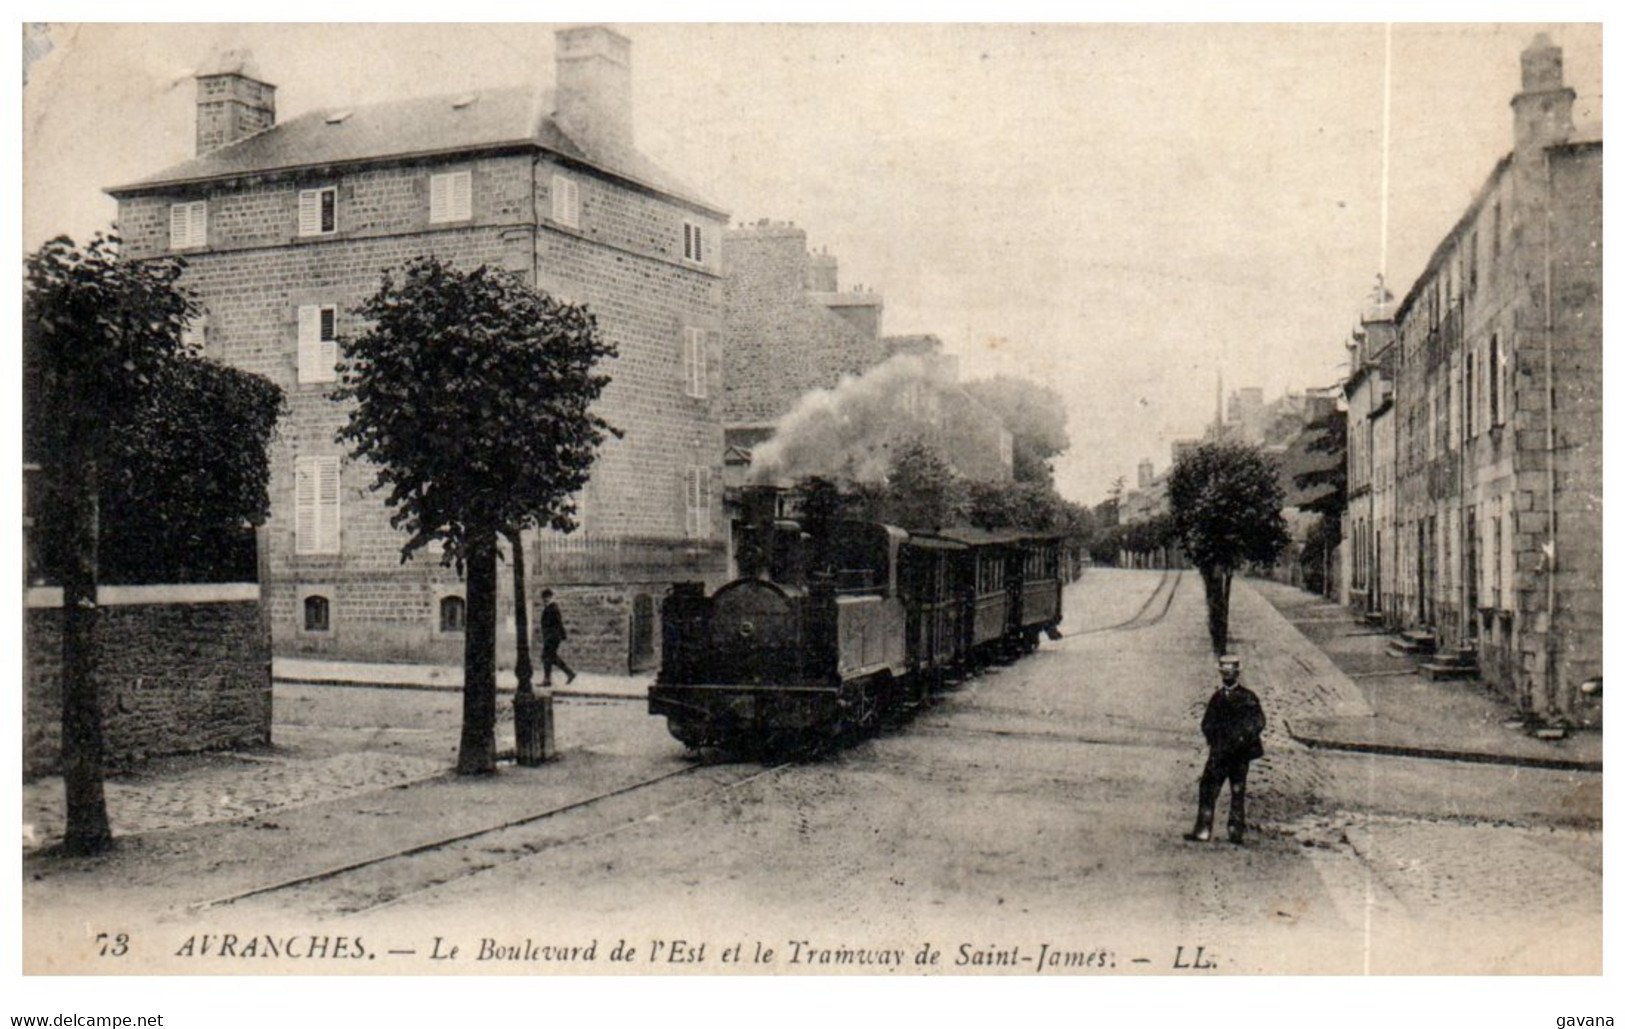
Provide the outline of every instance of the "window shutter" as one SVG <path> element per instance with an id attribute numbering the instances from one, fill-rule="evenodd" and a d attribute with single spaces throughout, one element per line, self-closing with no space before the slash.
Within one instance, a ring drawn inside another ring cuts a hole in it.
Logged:
<path id="1" fill-rule="evenodd" d="M 436 222 L 448 220 L 447 216 L 449 188 L 449 177 L 445 175 L 432 175 L 430 182 L 430 222 Z"/>
<path id="2" fill-rule="evenodd" d="M 297 348 L 298 382 L 315 382 L 319 363 L 321 308 L 315 305 L 301 305 L 298 310 L 298 344 Z"/>
<path id="3" fill-rule="evenodd" d="M 708 363 L 708 349 L 709 333 L 704 330 L 695 330 L 695 374 L 693 395 L 698 398 L 705 398 L 707 394 Z"/>
<path id="4" fill-rule="evenodd" d="M 301 458 L 296 462 L 295 513 L 296 553 L 305 554 L 316 552 L 316 472 L 313 459 Z"/>
<path id="5" fill-rule="evenodd" d="M 430 222 L 442 222 L 468 220 L 471 216 L 471 172 L 463 171 L 432 175 L 430 193 Z"/>
<path id="6" fill-rule="evenodd" d="M 317 371 L 319 381 L 331 381 L 336 378 L 337 351 L 336 334 L 336 307 L 320 307 L 317 353 L 319 364 Z"/>
<path id="7" fill-rule="evenodd" d="M 696 521 L 698 529 L 697 536 L 703 539 L 709 539 L 711 535 L 710 519 L 711 509 L 711 495 L 710 470 L 707 466 L 696 469 L 697 481 L 698 507 Z"/>
<path id="8" fill-rule="evenodd" d="M 189 205 L 183 204 L 175 204 L 170 206 L 170 249 L 179 249 L 188 245 L 189 231 L 188 227 L 189 219 Z"/>
<path id="9" fill-rule="evenodd" d="M 319 476 L 317 497 L 318 519 L 317 541 L 320 553 L 340 553 L 340 466 L 338 457 L 317 458 Z"/>
<path id="10" fill-rule="evenodd" d="M 199 201 L 171 205 L 170 212 L 170 249 L 177 249 L 204 246 L 207 239 L 207 201 Z"/>
<path id="11" fill-rule="evenodd" d="M 321 203 L 323 190 L 304 190 L 299 194 L 298 233 L 301 236 L 319 235 L 322 231 L 321 220 Z"/>
<path id="12" fill-rule="evenodd" d="M 555 175 L 553 179 L 552 200 L 554 221 L 572 227 L 579 227 L 579 188 L 575 181 L 561 175 Z"/>
<path id="13" fill-rule="evenodd" d="M 684 222 L 684 258 L 695 261 L 697 248 L 695 237 L 696 226 L 691 223 Z"/>
<path id="14" fill-rule="evenodd" d="M 471 172 L 459 172 L 452 175 L 451 190 L 451 220 L 468 220 L 471 216 Z"/>
<path id="15" fill-rule="evenodd" d="M 698 468 L 690 467 L 685 470 L 685 535 L 690 538 L 698 537 L 698 499 L 699 483 Z"/>

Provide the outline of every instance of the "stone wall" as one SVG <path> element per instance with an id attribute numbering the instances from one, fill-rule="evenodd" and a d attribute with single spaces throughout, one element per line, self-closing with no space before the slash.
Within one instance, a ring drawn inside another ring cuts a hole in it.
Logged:
<path id="1" fill-rule="evenodd" d="M 266 744 L 271 741 L 272 703 L 269 631 L 261 611 L 257 585 L 102 587 L 96 638 L 107 770 L 116 772 L 157 756 Z M 61 744 L 61 590 L 33 587 L 26 596 L 23 743 L 24 779 L 57 773 Z"/>
<path id="2" fill-rule="evenodd" d="M 726 289 L 725 367 L 723 419 L 727 424 L 771 424 L 787 413 L 800 397 L 811 390 L 834 388 L 844 375 L 858 375 L 882 362 L 888 354 L 877 336 L 835 312 L 806 286 L 812 273 L 806 231 L 792 225 L 761 224 L 726 232 Z M 867 298 L 859 309 L 868 313 L 872 306 Z"/>

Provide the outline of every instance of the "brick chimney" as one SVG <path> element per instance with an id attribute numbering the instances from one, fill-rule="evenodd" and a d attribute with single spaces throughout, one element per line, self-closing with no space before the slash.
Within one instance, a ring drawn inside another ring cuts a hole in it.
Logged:
<path id="1" fill-rule="evenodd" d="M 1139 489 L 1145 489 L 1150 487 L 1154 481 L 1153 462 L 1149 459 L 1142 459 L 1139 463 L 1137 469 L 1137 484 Z"/>
<path id="2" fill-rule="evenodd" d="M 275 87 L 262 79 L 250 53 L 245 50 L 231 50 L 220 55 L 197 74 L 197 110 L 196 155 L 202 155 L 272 127 L 275 123 Z"/>
<path id="3" fill-rule="evenodd" d="M 1572 111 L 1576 93 L 1563 83 L 1562 51 L 1541 32 L 1521 54 L 1521 91 L 1512 98 L 1515 126 L 1515 151 L 1521 153 L 1567 141 L 1573 131 Z"/>
<path id="4" fill-rule="evenodd" d="M 565 132 L 592 155 L 617 155 L 633 148 L 630 40 L 604 26 L 589 26 L 557 31 L 555 38 L 556 66 L 556 118 Z"/>

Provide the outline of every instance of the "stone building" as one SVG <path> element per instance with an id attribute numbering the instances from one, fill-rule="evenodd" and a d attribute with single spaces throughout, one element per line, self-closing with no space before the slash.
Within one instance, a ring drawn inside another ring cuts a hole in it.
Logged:
<path id="1" fill-rule="evenodd" d="M 263 534 L 266 598 L 277 652 L 389 661 L 457 661 L 462 651 L 463 585 L 429 553 L 404 565 L 383 498 L 368 489 L 375 470 L 350 460 L 333 438 L 347 411 L 329 399 L 338 338 L 359 328 L 351 310 L 378 287 L 382 270 L 429 253 L 464 267 L 501 266 L 562 299 L 586 304 L 619 354 L 602 369 L 613 378 L 595 410 L 626 435 L 605 444 L 580 503 L 582 529 L 568 538 L 541 532 L 529 543 L 533 589 L 554 586 L 571 628 L 572 658 L 588 668 L 623 671 L 655 661 L 657 600 L 673 580 L 720 579 L 726 571 L 721 512 L 720 332 L 722 325 L 721 242 L 727 214 L 647 160 L 633 146 L 631 43 L 609 29 L 585 26 L 556 35 L 556 87 L 551 94 L 528 86 L 317 111 L 278 123 L 274 89 L 244 55 L 233 55 L 198 76 L 196 157 L 140 181 L 113 189 L 128 256 L 185 255 L 186 279 L 205 308 L 200 328 L 209 356 L 268 376 L 286 388 L 289 406 L 272 457 L 272 512 Z"/>
<path id="2" fill-rule="evenodd" d="M 1392 609 L 1392 559 L 1385 564 L 1385 550 L 1393 541 L 1393 473 L 1392 424 L 1395 352 L 1392 297 L 1381 285 L 1361 315 L 1360 325 L 1349 344 L 1351 372 L 1344 386 L 1347 424 L 1347 507 L 1343 535 L 1346 558 L 1342 563 L 1341 595 L 1345 604 L 1376 617 Z"/>
<path id="3" fill-rule="evenodd" d="M 1394 570 L 1391 617 L 1400 627 L 1430 629 L 1442 650 L 1475 658 L 1482 677 L 1532 713 L 1555 719 L 1592 720 L 1579 687 L 1601 675 L 1602 418 L 1602 150 L 1600 133 L 1579 132 L 1572 123 L 1574 92 L 1563 84 L 1562 51 L 1541 35 L 1522 54 L 1522 89 L 1511 101 L 1515 143 L 1435 250 L 1426 268 L 1398 305 L 1394 400 L 1395 504 L 1393 528 L 1372 560 Z"/>

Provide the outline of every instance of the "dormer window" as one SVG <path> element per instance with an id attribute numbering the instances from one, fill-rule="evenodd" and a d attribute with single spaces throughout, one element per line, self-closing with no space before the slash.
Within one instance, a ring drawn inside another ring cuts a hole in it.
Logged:
<path id="1" fill-rule="evenodd" d="M 201 247 L 207 245 L 207 201 L 202 201 L 189 202 L 170 205 L 170 250 L 176 250 Z"/>
<path id="2" fill-rule="evenodd" d="M 299 221 L 298 234 L 302 237 L 325 235 L 333 233 L 336 227 L 336 187 L 300 191 L 299 199 Z"/>
<path id="3" fill-rule="evenodd" d="M 432 175 L 430 181 L 430 223 L 465 221 L 471 219 L 471 171 L 461 171 Z"/>

